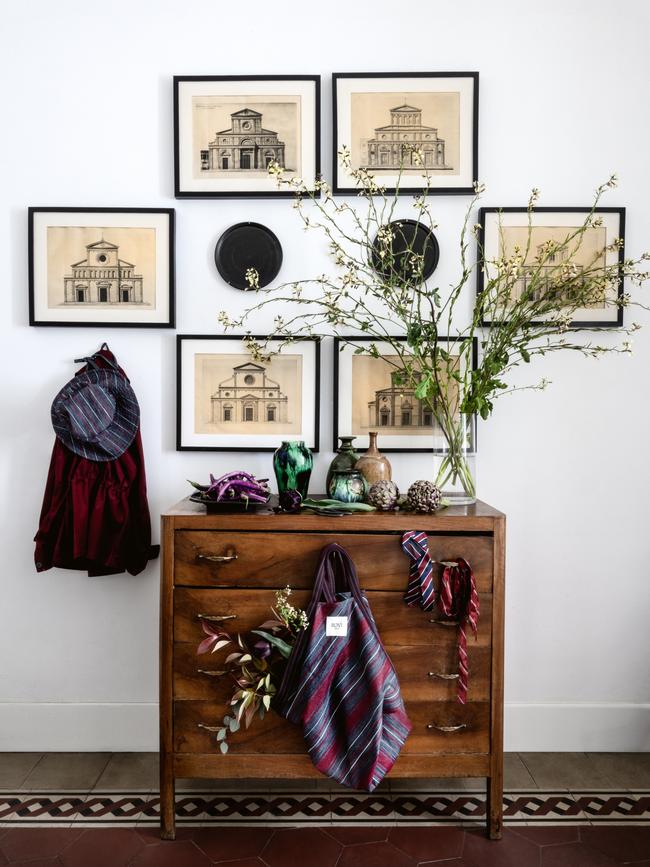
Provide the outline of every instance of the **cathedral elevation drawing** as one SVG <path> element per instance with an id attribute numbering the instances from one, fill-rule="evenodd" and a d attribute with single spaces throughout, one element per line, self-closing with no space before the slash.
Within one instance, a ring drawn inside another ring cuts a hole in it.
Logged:
<path id="1" fill-rule="evenodd" d="M 269 377 L 265 367 L 250 361 L 233 367 L 232 376 L 219 384 L 217 391 L 211 397 L 211 417 L 213 423 L 239 423 L 245 422 L 288 423 L 288 396 L 282 393 L 279 383 Z"/>
<path id="2" fill-rule="evenodd" d="M 375 128 L 374 137 L 368 140 L 367 169 L 386 169 L 399 170 L 401 164 L 405 167 L 423 164 L 427 168 L 439 170 L 452 170 L 454 167 L 445 163 L 445 141 L 439 137 L 437 128 L 422 124 L 422 109 L 406 104 L 402 104 L 390 110 L 390 124 Z M 415 161 L 415 150 L 421 163 Z"/>
<path id="3" fill-rule="evenodd" d="M 396 379 L 396 375 L 391 373 L 391 382 L 389 386 L 378 389 L 374 392 L 373 399 L 368 402 L 368 428 L 383 427 L 395 427 L 399 428 L 424 427 L 431 428 L 433 421 L 433 415 L 431 407 L 420 400 L 415 396 L 415 389 L 400 384 Z"/>
<path id="4" fill-rule="evenodd" d="M 86 245 L 86 257 L 70 266 L 72 273 L 64 276 L 64 299 L 66 304 L 102 303 L 111 304 L 143 304 L 143 276 L 135 273 L 136 268 L 134 264 L 119 258 L 119 246 L 101 238 L 93 243 Z"/>
<path id="5" fill-rule="evenodd" d="M 216 132 L 214 140 L 208 143 L 208 148 L 201 151 L 201 169 L 205 171 L 221 170 L 226 171 L 266 171 L 272 162 L 277 162 L 281 167 L 285 168 L 285 143 L 279 140 L 277 132 L 264 128 L 262 114 L 249 108 L 244 108 L 231 114 L 231 124 L 230 128 Z"/>

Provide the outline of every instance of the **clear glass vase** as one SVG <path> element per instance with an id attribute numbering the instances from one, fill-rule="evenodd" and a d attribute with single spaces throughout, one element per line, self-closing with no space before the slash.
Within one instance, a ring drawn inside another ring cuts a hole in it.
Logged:
<path id="1" fill-rule="evenodd" d="M 444 421 L 436 424 L 434 431 L 434 454 L 433 479 L 451 505 L 468 505 L 476 502 L 476 431 L 475 416 L 460 414 L 451 421 Z"/>

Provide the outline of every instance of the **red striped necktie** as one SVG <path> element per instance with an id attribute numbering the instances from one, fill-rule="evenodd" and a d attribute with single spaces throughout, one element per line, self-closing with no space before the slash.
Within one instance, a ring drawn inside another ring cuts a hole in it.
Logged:
<path id="1" fill-rule="evenodd" d="M 466 704 L 469 677 L 466 627 L 468 623 L 476 640 L 479 615 L 479 598 L 473 573 L 467 561 L 457 557 L 455 561 L 445 561 L 441 581 L 439 597 L 439 606 L 444 615 L 459 622 L 458 635 L 459 676 L 458 681 L 458 702 Z"/>
<path id="2" fill-rule="evenodd" d="M 411 559 L 409 571 L 409 580 L 407 590 L 404 596 L 405 603 L 409 606 L 415 606 L 419 604 L 424 611 L 432 610 L 435 600 L 435 590 L 432 578 L 433 567 L 429 551 L 426 533 L 419 531 L 406 531 L 403 536 L 401 543 L 404 551 Z"/>

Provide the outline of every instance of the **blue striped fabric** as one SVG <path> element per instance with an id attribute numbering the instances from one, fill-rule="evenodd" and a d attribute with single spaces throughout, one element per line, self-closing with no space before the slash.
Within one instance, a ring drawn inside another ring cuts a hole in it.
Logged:
<path id="1" fill-rule="evenodd" d="M 122 374 L 112 369 L 91 368 L 77 375 L 64 386 L 54 399 L 51 412 L 52 422 L 55 433 L 71 451 L 89 460 L 104 461 L 115 459 L 125 452 L 134 440 L 139 427 L 139 407 L 133 389 Z"/>
<path id="2" fill-rule="evenodd" d="M 432 576 L 433 570 L 433 564 L 429 553 L 427 535 L 421 531 L 407 531 L 403 534 L 402 541 L 403 549 L 411 559 L 409 571 L 409 580 L 404 600 L 408 606 L 420 606 L 424 611 L 432 610 L 436 597 Z"/>
<path id="3" fill-rule="evenodd" d="M 310 624 L 300 651 L 304 654 L 290 689 L 282 695 L 278 711 L 289 720 L 302 726 L 308 752 L 315 768 L 345 786 L 372 791 L 391 769 L 411 729 L 411 724 L 406 714 L 396 673 L 378 634 L 367 600 L 362 596 L 357 584 L 354 593 L 338 593 L 333 601 L 320 602 L 310 608 Z M 343 636 L 328 636 L 325 631 L 329 617 L 347 617 L 347 634 Z"/>

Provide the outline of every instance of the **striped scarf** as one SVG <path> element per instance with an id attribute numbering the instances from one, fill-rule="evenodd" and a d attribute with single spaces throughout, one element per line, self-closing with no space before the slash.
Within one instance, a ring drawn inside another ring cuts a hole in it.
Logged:
<path id="1" fill-rule="evenodd" d="M 409 580 L 404 600 L 409 607 L 419 605 L 423 610 L 428 611 L 432 609 L 435 601 L 435 590 L 432 579 L 433 565 L 429 552 L 426 533 L 419 531 L 406 531 L 403 536 L 401 543 L 404 551 L 411 559 L 409 570 Z"/>
<path id="2" fill-rule="evenodd" d="M 480 610 L 479 598 L 473 573 L 467 561 L 457 557 L 455 561 L 445 561 L 441 581 L 439 599 L 439 606 L 443 614 L 450 619 L 458 620 L 458 655 L 459 661 L 458 702 L 466 704 L 469 677 L 466 627 L 468 623 L 476 638 Z"/>

